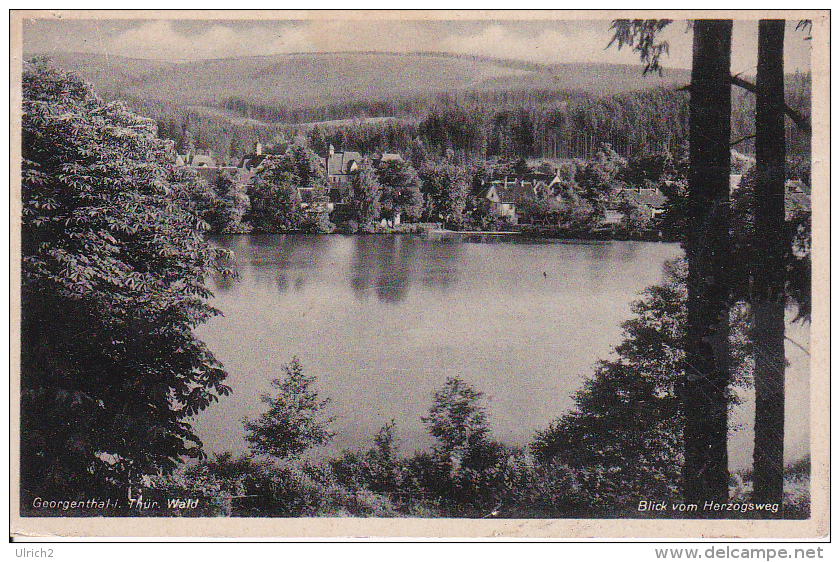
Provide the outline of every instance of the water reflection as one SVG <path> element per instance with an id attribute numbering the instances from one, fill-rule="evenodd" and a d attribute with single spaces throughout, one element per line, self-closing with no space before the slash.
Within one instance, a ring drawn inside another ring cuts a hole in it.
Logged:
<path id="1" fill-rule="evenodd" d="M 257 236 L 240 237 L 244 242 L 239 249 L 241 253 L 237 257 L 237 261 L 247 263 L 256 282 L 266 286 L 276 286 L 281 293 L 286 293 L 292 286 L 296 292 L 303 290 L 307 283 L 319 270 L 320 264 L 327 252 L 330 242 L 329 236 L 307 235 L 261 235 Z"/>
<path id="2" fill-rule="evenodd" d="M 372 237 L 357 237 L 354 241 L 354 245 L 352 259 L 350 284 L 356 298 L 362 301 L 366 301 L 369 296 L 369 290 L 372 284 L 373 271 L 376 267 L 377 262 L 375 249 L 371 243 Z"/>
<path id="3" fill-rule="evenodd" d="M 376 285 L 376 294 L 380 301 L 393 304 L 397 303 L 405 299 L 410 284 L 416 246 L 414 237 L 396 236 L 387 236 L 385 237 L 377 237 L 378 246 L 381 250 L 381 259 L 377 259 L 380 269 Z"/>
<path id="4" fill-rule="evenodd" d="M 437 243 L 423 245 L 421 259 L 421 284 L 427 288 L 445 289 L 456 284 L 459 279 L 459 272 L 462 266 L 463 245 L 456 240 L 450 239 L 444 239 Z"/>
<path id="5" fill-rule="evenodd" d="M 225 272 L 213 271 L 211 277 L 216 290 L 220 293 L 228 293 L 241 276 L 241 268 L 237 258 L 235 247 L 243 237 L 227 236 L 216 236 L 212 241 L 219 247 L 231 250 L 230 255 L 219 262 L 220 267 L 230 271 Z"/>
<path id="6" fill-rule="evenodd" d="M 430 240 L 409 235 L 355 236 L 350 241 L 349 284 L 357 300 L 366 301 L 373 295 L 380 302 L 394 304 L 402 303 L 409 295 L 412 284 L 418 284 L 425 289 L 446 290 L 456 285 L 461 279 L 465 258 L 464 237 Z M 224 294 L 236 289 L 244 271 L 256 284 L 277 290 L 282 294 L 302 291 L 328 268 L 324 262 L 331 249 L 340 251 L 346 239 L 313 235 L 249 235 L 245 236 L 217 236 L 212 240 L 218 245 L 232 250 L 234 256 L 222 265 L 234 272 L 234 278 L 214 272 L 212 279 L 219 293 Z M 496 238 L 487 237 L 475 241 L 494 243 Z"/>
<path id="7" fill-rule="evenodd" d="M 585 244 L 587 257 L 586 261 L 589 284 L 594 291 L 599 291 L 608 286 L 610 277 L 619 277 L 624 274 L 623 265 L 633 263 L 637 258 L 637 245 L 633 242 L 623 242 L 617 243 L 609 242 L 593 242 Z M 608 273 L 605 277 L 605 267 Z"/>
<path id="8" fill-rule="evenodd" d="M 373 295 L 378 302 L 397 305 L 407 300 L 413 285 L 438 292 L 447 292 L 460 285 L 465 289 L 490 282 L 501 283 L 522 289 L 524 278 L 537 278 L 542 284 L 532 288 L 540 291 L 568 285 L 585 281 L 583 286 L 589 294 L 621 287 L 621 279 L 628 274 L 625 266 L 637 262 L 645 245 L 635 243 L 534 241 L 511 236 L 465 235 L 428 239 L 407 235 L 373 235 L 348 238 L 312 235 L 250 235 L 215 237 L 214 242 L 233 251 L 234 256 L 223 265 L 235 273 L 233 278 L 215 272 L 212 277 L 216 290 L 223 295 L 243 285 L 241 279 L 244 273 L 256 284 L 284 294 L 304 291 L 310 288 L 333 290 L 347 282 L 357 301 L 367 302 Z M 486 272 L 467 274 L 473 268 L 488 268 Z M 535 258 L 543 255 L 555 257 L 544 260 Z M 505 248 L 520 248 L 512 252 Z"/>
<path id="9" fill-rule="evenodd" d="M 277 286 L 280 293 L 285 293 L 288 289 L 288 281 L 284 272 L 281 271 L 278 275 L 277 280 Z"/>
<path id="10" fill-rule="evenodd" d="M 358 237 L 355 241 L 351 271 L 350 284 L 357 299 L 364 301 L 368 299 L 370 294 L 374 293 L 379 301 L 391 304 L 397 304 L 406 298 L 412 281 L 414 265 L 416 261 L 418 239 L 411 236 L 393 235 L 395 236 L 370 236 Z"/>

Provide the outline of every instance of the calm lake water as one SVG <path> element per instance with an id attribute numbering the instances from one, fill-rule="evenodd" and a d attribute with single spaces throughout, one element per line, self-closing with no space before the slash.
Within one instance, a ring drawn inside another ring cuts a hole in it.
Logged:
<path id="1" fill-rule="evenodd" d="M 457 375 L 485 394 L 489 421 L 494 438 L 513 444 L 524 444 L 573 405 L 573 397 L 599 358 L 608 358 L 621 339 L 620 323 L 631 316 L 630 305 L 646 287 L 662 281 L 664 263 L 682 254 L 677 244 L 634 242 L 575 243 L 480 235 L 430 239 L 407 235 L 337 236 L 275 235 L 216 237 L 215 242 L 234 251 L 239 281 L 215 279 L 213 304 L 225 314 L 197 330 L 228 370 L 233 393 L 201 414 L 194 423 L 208 451 L 245 450 L 242 417 L 254 418 L 265 409 L 259 395 L 271 391 L 270 382 L 294 356 L 298 356 L 307 373 L 316 375 L 319 394 L 331 398 L 330 412 L 337 417 L 332 450 L 368 448 L 377 430 L 394 418 L 403 451 L 408 453 L 433 443 L 420 420 L 447 376 Z"/>

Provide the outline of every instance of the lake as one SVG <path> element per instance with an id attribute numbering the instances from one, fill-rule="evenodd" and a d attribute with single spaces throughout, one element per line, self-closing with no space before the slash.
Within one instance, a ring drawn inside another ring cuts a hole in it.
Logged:
<path id="1" fill-rule="evenodd" d="M 316 374 L 319 395 L 330 398 L 337 433 L 329 452 L 370 447 L 377 430 L 394 418 L 403 452 L 409 453 L 433 444 L 421 421 L 447 376 L 457 375 L 484 394 L 493 438 L 521 446 L 573 405 L 573 397 L 600 358 L 608 358 L 621 339 L 620 323 L 631 317 L 630 305 L 646 287 L 662 281 L 664 262 L 683 255 L 677 244 L 638 242 L 576 242 L 524 239 L 518 236 L 459 235 L 431 238 L 409 235 L 330 236 L 306 235 L 242 235 L 214 238 L 214 242 L 233 251 L 238 280 L 217 278 L 210 284 L 216 296 L 211 303 L 224 313 L 198 329 L 198 334 L 226 366 L 233 393 L 198 416 L 194 423 L 209 452 L 246 450 L 241 418 L 256 418 L 265 408 L 259 396 L 271 390 L 270 381 L 281 374 L 281 367 L 297 355 L 308 374 Z"/>

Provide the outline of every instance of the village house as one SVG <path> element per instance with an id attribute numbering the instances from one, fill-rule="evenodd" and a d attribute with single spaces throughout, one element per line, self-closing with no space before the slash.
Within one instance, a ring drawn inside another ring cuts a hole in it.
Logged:
<path id="1" fill-rule="evenodd" d="M 512 181 L 518 183 L 523 186 L 531 188 L 536 193 L 544 193 L 553 195 L 556 191 L 562 185 L 562 181 L 556 171 L 553 175 L 539 172 L 525 174 L 520 178 L 516 178 Z"/>
<path id="2" fill-rule="evenodd" d="M 263 148 L 261 143 L 257 141 L 254 146 L 253 152 L 243 155 L 240 159 L 237 167 L 248 175 L 249 180 L 255 171 L 267 156 L 266 154 L 263 154 Z"/>
<path id="3" fill-rule="evenodd" d="M 479 205 L 493 214 L 502 218 L 506 218 L 513 224 L 518 224 L 523 217 L 522 209 L 528 201 L 536 200 L 536 193 L 531 182 L 520 180 L 510 180 L 507 176 L 502 180 L 493 180 L 479 191 Z M 519 213 L 517 209 L 517 202 L 520 206 Z"/>
<path id="4" fill-rule="evenodd" d="M 528 211 L 533 208 L 533 202 L 550 198 L 560 199 L 558 191 L 563 182 L 557 173 L 553 175 L 536 172 L 516 177 L 506 176 L 495 179 L 484 185 L 477 194 L 480 206 L 498 216 L 507 218 L 513 224 L 520 224 L 530 222 L 534 219 Z"/>
<path id="5" fill-rule="evenodd" d="M 352 151 L 336 152 L 334 146 L 330 144 L 327 156 L 319 157 L 325 169 L 329 186 L 328 193 L 329 200 L 325 208 L 330 213 L 347 205 L 346 200 L 354 174 L 359 173 L 364 157 L 360 152 Z M 403 157 L 398 153 L 385 153 L 371 155 L 370 160 L 373 166 L 377 167 L 390 162 L 404 162 Z M 399 217 L 395 217 L 395 223 L 399 225 Z"/>
<path id="6" fill-rule="evenodd" d="M 624 221 L 626 208 L 628 204 L 642 212 L 649 219 L 658 219 L 665 211 L 667 199 L 658 186 L 650 182 L 646 182 L 644 186 L 619 188 L 617 194 L 606 203 L 603 217 L 600 222 L 600 226 L 619 225 Z"/>
<path id="7" fill-rule="evenodd" d="M 790 193 L 797 194 L 807 194 L 810 198 L 811 191 L 811 187 L 800 180 L 786 180 L 785 185 L 785 190 Z"/>
<path id="8" fill-rule="evenodd" d="M 223 175 L 239 186 L 246 186 L 269 154 L 264 154 L 262 145 L 258 140 L 255 144 L 252 152 L 244 154 L 235 166 L 222 166 L 218 165 L 211 151 L 190 151 L 185 154 L 175 154 L 175 166 L 189 168 L 209 184 L 215 183 Z M 328 201 L 316 200 L 314 187 L 298 187 L 297 191 L 301 202 L 301 209 L 308 213 L 332 213 L 337 207 L 344 206 L 350 174 L 358 170 L 358 163 L 362 162 L 360 153 L 349 152 L 337 154 L 333 151 L 325 158 L 320 158 L 320 164 L 326 170 L 330 170 L 334 173 L 328 175 L 330 182 L 335 186 L 328 189 Z M 305 142 L 305 138 L 300 137 L 290 144 L 281 144 L 279 148 L 289 150 L 299 142 Z M 387 159 L 402 158 L 398 155 L 387 155 L 382 155 Z"/>
<path id="9" fill-rule="evenodd" d="M 297 189 L 300 200 L 301 209 L 307 214 L 319 214 L 323 213 L 330 214 L 335 210 L 336 202 L 330 199 L 324 200 L 315 199 L 315 187 L 298 187 Z"/>
<path id="10" fill-rule="evenodd" d="M 665 211 L 665 206 L 667 199 L 658 187 L 654 188 L 648 188 L 628 189 L 624 191 L 628 201 L 633 205 L 647 214 L 648 219 L 655 219 L 661 216 Z"/>
<path id="11" fill-rule="evenodd" d="M 562 181 L 560 177 L 558 172 L 554 172 L 556 173 L 547 180 L 548 176 L 544 176 L 538 179 L 534 189 L 538 190 L 543 183 L 546 188 L 548 193 L 555 194 L 560 189 L 562 185 Z"/>
<path id="12" fill-rule="evenodd" d="M 247 173 L 248 169 L 242 166 L 221 165 L 211 150 L 200 150 L 191 150 L 184 154 L 177 154 L 174 161 L 175 166 L 188 168 L 195 172 L 198 176 L 211 184 L 215 183 L 220 176 L 224 176 L 236 183 L 244 184 L 250 179 L 250 175 Z"/>
<path id="13" fill-rule="evenodd" d="M 352 174 L 358 171 L 363 160 L 362 155 L 358 152 L 347 151 L 343 152 L 336 152 L 334 146 L 330 144 L 328 155 L 323 159 L 327 175 L 328 182 L 331 184 L 349 184 L 352 180 Z"/>
<path id="14" fill-rule="evenodd" d="M 176 160 L 176 165 L 192 167 L 196 168 L 203 167 L 214 167 L 218 166 L 214 157 L 213 151 L 209 150 L 205 151 L 200 149 L 198 150 L 190 150 L 183 154 L 178 154 Z"/>
<path id="15" fill-rule="evenodd" d="M 201 167 L 207 167 L 209 168 L 216 167 L 216 162 L 211 151 L 209 154 L 193 154 L 188 164 L 188 165 L 196 168 Z"/>

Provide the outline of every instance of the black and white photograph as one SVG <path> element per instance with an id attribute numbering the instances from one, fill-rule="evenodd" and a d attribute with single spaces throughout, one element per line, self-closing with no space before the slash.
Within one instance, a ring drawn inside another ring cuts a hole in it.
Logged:
<path id="1" fill-rule="evenodd" d="M 11 11 L 12 533 L 94 535 L 259 536 L 478 537 L 819 537 L 828 533 L 828 54 L 829 11 L 702 12 L 378 11 L 244 12 Z"/>

